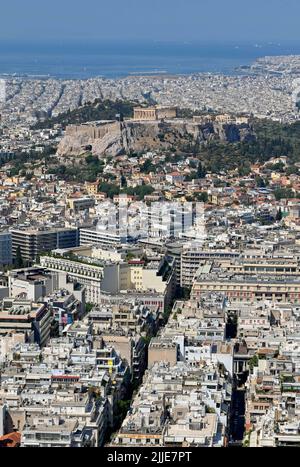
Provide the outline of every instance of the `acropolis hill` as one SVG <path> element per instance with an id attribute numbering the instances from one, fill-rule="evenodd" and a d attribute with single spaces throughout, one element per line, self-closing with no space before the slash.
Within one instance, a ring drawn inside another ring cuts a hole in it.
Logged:
<path id="1" fill-rule="evenodd" d="M 205 116 L 196 116 L 191 119 L 183 119 L 177 118 L 176 109 L 172 108 L 154 107 L 142 108 L 134 108 L 134 118 L 123 121 L 103 121 L 91 122 L 80 125 L 68 125 L 66 133 L 58 148 L 58 156 L 78 156 L 90 153 L 99 156 L 107 155 L 115 156 L 125 152 L 141 152 L 149 150 L 165 150 L 173 148 L 181 148 L 189 144 L 202 143 L 213 140 L 228 142 L 234 142 L 248 140 L 254 138 L 252 127 L 246 117 L 233 117 L 229 115 Z"/>

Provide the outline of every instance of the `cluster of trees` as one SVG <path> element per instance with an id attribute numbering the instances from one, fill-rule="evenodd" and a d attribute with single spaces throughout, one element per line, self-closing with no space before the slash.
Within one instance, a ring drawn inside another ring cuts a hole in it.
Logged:
<path id="1" fill-rule="evenodd" d="M 150 195 L 151 194 L 155 191 L 153 187 L 150 185 L 140 185 L 142 186 L 131 187 L 123 189 L 122 192 L 123 192 L 129 195 L 136 196 L 137 196 L 139 200 L 143 200 L 146 195 Z"/>
<path id="2" fill-rule="evenodd" d="M 109 198 L 113 199 L 114 196 L 119 194 L 122 193 L 129 195 L 136 196 L 139 200 L 143 200 L 145 196 L 150 194 L 154 192 L 154 190 L 152 186 L 148 185 L 144 185 L 133 187 L 125 187 L 121 189 L 120 187 L 115 184 L 110 183 L 106 182 L 102 182 L 99 186 L 99 190 L 102 192 L 106 193 Z"/>
<path id="3" fill-rule="evenodd" d="M 141 169 L 142 173 L 148 174 L 157 170 L 157 166 L 156 166 L 152 163 L 150 159 L 148 159 L 142 164 Z"/>
<path id="4" fill-rule="evenodd" d="M 102 174 L 105 165 L 104 161 L 100 159 L 97 156 L 89 155 L 85 159 L 85 161 L 81 161 L 81 164 L 71 165 L 73 166 L 67 166 L 63 164 L 53 167 L 49 168 L 49 172 L 50 172 L 58 176 L 62 179 L 67 181 L 71 181 L 71 180 L 80 182 L 81 181 L 95 182 L 97 180 L 98 176 Z"/>
<path id="5" fill-rule="evenodd" d="M 279 188 L 275 190 L 274 193 L 276 200 L 287 199 L 298 198 L 300 197 L 300 193 L 296 193 L 290 188 Z"/>
<path id="6" fill-rule="evenodd" d="M 22 176 L 26 176 L 27 164 L 31 163 L 32 164 L 44 161 L 46 164 L 49 160 L 51 155 L 56 153 L 56 147 L 49 145 L 51 146 L 45 146 L 43 152 L 33 150 L 26 152 L 18 152 L 15 154 L 15 158 L 10 161 L 12 167 L 9 172 L 11 176 L 18 176 L 20 173 Z M 0 164 L 0 167 L 7 163 L 3 160 Z M 28 175 L 27 179 L 31 179 L 30 175 Z"/>
<path id="7" fill-rule="evenodd" d="M 120 187 L 114 184 L 106 182 L 102 182 L 99 186 L 100 193 L 101 192 L 106 193 L 108 197 L 112 199 L 114 196 L 119 194 L 121 190 L 120 191 Z"/>
<path id="8" fill-rule="evenodd" d="M 256 136 L 256 140 L 237 142 L 239 143 L 223 143 L 216 141 L 200 146 L 198 155 L 208 170 L 216 173 L 227 170 L 238 169 L 241 175 L 247 175 L 250 171 L 250 164 L 257 162 L 264 163 L 274 157 L 281 157 L 286 156 L 292 165 L 286 170 L 286 173 L 298 173 L 298 169 L 294 164 L 300 161 L 300 121 L 290 125 L 285 125 L 278 122 L 274 122 L 270 120 L 254 120 L 253 127 Z M 280 163 L 271 168 L 277 170 L 284 171 L 284 165 Z"/>
<path id="9" fill-rule="evenodd" d="M 96 156 L 90 155 L 88 155 L 85 160 L 86 161 L 86 165 L 83 169 L 84 173 L 83 175 L 87 181 L 94 181 L 97 179 L 98 175 L 102 174 L 104 169 L 105 165 L 104 161 L 100 159 Z"/>
<path id="10" fill-rule="evenodd" d="M 81 179 L 84 180 L 83 175 L 79 166 L 74 166 L 68 167 L 64 164 L 60 164 L 60 165 L 50 168 L 50 172 L 56 175 L 61 179 L 67 181 L 76 180 L 80 180 L 78 179 L 80 172 L 82 176 Z M 94 177 L 93 175 L 93 180 L 89 181 L 94 181 Z M 86 177 L 85 180 L 88 180 Z"/>

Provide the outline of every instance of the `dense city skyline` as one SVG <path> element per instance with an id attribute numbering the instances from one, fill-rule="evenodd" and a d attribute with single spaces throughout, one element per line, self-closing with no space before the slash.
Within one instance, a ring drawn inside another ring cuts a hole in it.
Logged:
<path id="1" fill-rule="evenodd" d="M 0 447 L 100 448 L 101 463 L 124 462 L 133 465 L 173 462 L 188 463 L 200 457 L 195 448 L 258 447 L 300 447 L 300 39 L 298 33 L 299 3 L 295 0 L 236 1 L 170 0 L 53 1 L 42 4 L 36 0 L 4 0 L 0 13 Z"/>

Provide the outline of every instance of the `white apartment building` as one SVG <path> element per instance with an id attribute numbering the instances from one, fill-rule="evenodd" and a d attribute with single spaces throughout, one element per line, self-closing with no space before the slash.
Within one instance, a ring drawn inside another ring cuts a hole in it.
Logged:
<path id="1" fill-rule="evenodd" d="M 67 273 L 69 280 L 73 280 L 85 286 L 86 288 L 86 301 L 92 303 L 97 304 L 101 303 L 101 293 L 117 294 L 122 291 L 153 292 L 161 294 L 168 295 L 173 293 L 173 276 L 172 272 L 167 278 L 159 274 L 161 265 L 156 262 L 151 263 L 146 266 L 143 261 L 116 262 L 103 261 L 84 257 L 68 257 L 60 254 L 51 256 L 42 256 L 40 259 L 41 265 L 52 271 L 59 271 Z"/>

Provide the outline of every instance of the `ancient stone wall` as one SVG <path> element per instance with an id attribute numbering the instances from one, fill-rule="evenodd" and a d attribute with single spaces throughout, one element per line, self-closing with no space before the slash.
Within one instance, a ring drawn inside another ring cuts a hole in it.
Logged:
<path id="1" fill-rule="evenodd" d="M 93 139 L 99 139 L 103 138 L 106 134 L 110 133 L 111 134 L 115 134 L 120 132 L 120 122 L 104 122 L 100 124 L 90 125 L 69 125 L 66 129 L 66 136 L 81 136 Z"/>

